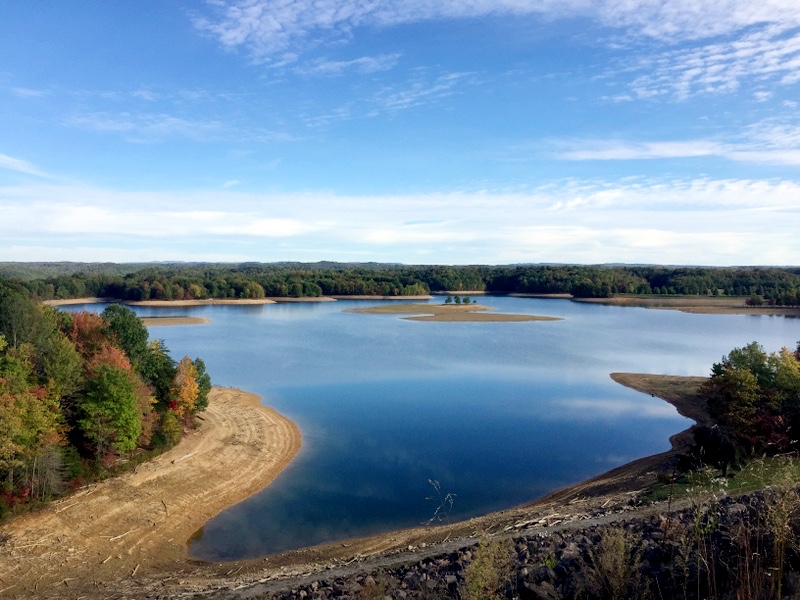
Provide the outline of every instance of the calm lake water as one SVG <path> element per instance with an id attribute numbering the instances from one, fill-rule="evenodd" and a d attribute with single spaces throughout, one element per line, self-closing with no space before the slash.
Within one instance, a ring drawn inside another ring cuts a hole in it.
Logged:
<path id="1" fill-rule="evenodd" d="M 380 303 L 363 301 L 245 306 L 136 308 L 140 316 L 178 314 L 212 318 L 208 325 L 151 328 L 151 336 L 165 341 L 174 358 L 202 356 L 216 385 L 237 387 L 263 395 L 265 402 L 295 421 L 303 433 L 303 448 L 290 466 L 264 491 L 212 519 L 190 546 L 191 555 L 210 560 L 239 559 L 425 523 L 438 507 L 429 480 L 439 481 L 443 493 L 455 494 L 450 519 L 459 520 L 525 503 L 553 490 L 600 473 L 634 459 L 669 449 L 668 438 L 691 424 L 665 402 L 620 386 L 608 377 L 613 371 L 708 375 L 711 365 L 732 349 L 757 340 L 770 352 L 785 346 L 794 347 L 800 336 L 800 319 L 763 316 L 697 315 L 668 311 L 603 306 L 558 300 L 487 297 L 479 301 L 500 311 L 562 317 L 564 321 L 513 323 L 444 323 L 407 321 L 395 316 L 342 313 L 343 309 Z"/>

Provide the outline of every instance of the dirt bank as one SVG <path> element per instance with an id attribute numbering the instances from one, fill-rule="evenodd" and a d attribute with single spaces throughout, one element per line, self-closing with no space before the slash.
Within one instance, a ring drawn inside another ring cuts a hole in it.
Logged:
<path id="1" fill-rule="evenodd" d="M 0 532 L 11 537 L 0 547 L 0 596 L 11 598 L 45 598 L 110 597 L 121 582 L 158 579 L 193 562 L 186 556 L 186 542 L 191 535 L 211 518 L 226 508 L 243 500 L 268 485 L 292 459 L 300 448 L 301 436 L 295 424 L 268 407 L 261 406 L 259 396 L 235 389 L 213 388 L 200 428 L 184 437 L 179 445 L 150 463 L 141 465 L 132 473 L 84 488 L 39 512 L 20 517 L 0 527 Z"/>

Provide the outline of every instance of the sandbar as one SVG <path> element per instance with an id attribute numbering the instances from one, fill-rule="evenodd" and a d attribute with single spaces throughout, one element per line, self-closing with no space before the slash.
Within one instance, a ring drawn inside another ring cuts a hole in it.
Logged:
<path id="1" fill-rule="evenodd" d="M 139 318 L 146 327 L 161 326 L 176 326 L 185 325 L 204 324 L 213 321 L 209 318 L 184 316 L 149 316 Z"/>
<path id="2" fill-rule="evenodd" d="M 402 304 L 384 305 L 354 309 L 349 309 L 343 312 L 367 314 L 411 315 L 403 318 L 407 320 L 422 321 L 455 322 L 512 322 L 535 321 L 549 321 L 562 320 L 557 317 L 517 314 L 499 313 L 493 312 L 493 308 L 477 304 L 462 305 L 426 304 L 408 303 Z"/>
<path id="3" fill-rule="evenodd" d="M 187 557 L 187 540 L 214 515 L 265 488 L 292 460 L 301 446 L 301 433 L 293 422 L 262 404 L 259 396 L 236 389 L 214 387 L 210 395 L 208 409 L 201 414 L 200 428 L 186 435 L 177 446 L 150 462 L 139 465 L 133 472 L 85 487 L 37 512 L 20 516 L 0 526 L 0 533 L 10 536 L 0 547 L 0 596 L 12 598 L 110 597 L 116 584 L 124 580 L 158 577 L 166 570 L 189 568 L 197 562 Z"/>

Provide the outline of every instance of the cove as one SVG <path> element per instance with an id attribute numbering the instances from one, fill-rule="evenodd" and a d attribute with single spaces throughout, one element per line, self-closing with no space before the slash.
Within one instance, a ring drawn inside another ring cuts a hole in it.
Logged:
<path id="1" fill-rule="evenodd" d="M 266 402 L 296 422 L 303 433 L 303 450 L 269 488 L 213 518 L 190 543 L 190 555 L 209 560 L 240 559 L 426 523 L 439 505 L 429 480 L 438 480 L 442 492 L 456 495 L 448 519 L 460 520 L 528 502 L 548 492 L 669 447 L 669 437 L 691 425 L 667 403 L 613 383 L 608 374 L 615 371 L 703 375 L 730 350 L 756 340 L 771 352 L 800 340 L 800 320 L 762 316 L 706 315 L 527 298 L 481 297 L 480 302 L 502 312 L 555 316 L 563 321 L 508 323 L 444 323 L 407 321 L 392 315 L 348 314 L 344 309 L 380 303 L 361 301 L 255 306 L 218 306 L 134 309 L 140 316 L 182 314 L 213 319 L 206 325 L 151 328 L 151 336 L 165 341 L 173 356 L 202 356 L 216 385 L 239 387 L 262 395 Z"/>

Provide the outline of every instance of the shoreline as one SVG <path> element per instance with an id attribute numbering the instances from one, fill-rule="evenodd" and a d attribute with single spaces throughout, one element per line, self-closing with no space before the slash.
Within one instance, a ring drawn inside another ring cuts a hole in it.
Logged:
<path id="1" fill-rule="evenodd" d="M 671 450 L 638 459 L 591 478 L 562 488 L 524 505 L 446 525 L 426 526 L 391 531 L 366 537 L 349 539 L 258 558 L 219 563 L 208 563 L 191 573 L 181 572 L 181 583 L 167 588 L 176 593 L 212 593 L 221 598 L 241 597 L 224 590 L 239 590 L 247 594 L 267 594 L 272 591 L 289 589 L 323 578 L 333 579 L 356 573 L 368 573 L 376 569 L 418 562 L 471 546 L 483 538 L 507 537 L 538 529 L 545 535 L 552 528 L 567 528 L 590 523 L 589 519 L 605 519 L 634 514 L 638 510 L 649 514 L 654 508 L 637 509 L 630 501 L 646 487 L 657 482 L 659 473 L 670 473 L 675 456 L 692 441 L 692 430 L 699 424 L 708 422 L 709 416 L 696 389 L 706 378 L 623 373 L 611 373 L 613 381 L 644 393 L 657 396 L 674 406 L 680 414 L 694 420 L 696 424 L 670 438 Z M 150 590 L 163 590 L 164 582 L 151 581 Z"/>
<path id="2" fill-rule="evenodd" d="M 272 414 L 296 433 L 296 446 L 287 445 L 288 451 L 271 478 L 281 470 L 299 449 L 300 435 L 292 422 L 258 403 L 258 396 L 233 389 L 214 389 L 231 396 L 229 405 L 213 402 L 209 405 L 229 418 L 229 427 L 215 436 L 221 443 L 205 452 L 217 464 L 220 445 L 233 453 L 238 468 L 227 465 L 219 485 L 208 491 L 209 473 L 204 469 L 198 474 L 200 489 L 215 502 L 213 511 L 193 493 L 184 503 L 184 512 L 172 505 L 176 489 L 184 496 L 185 486 L 169 484 L 155 497 L 145 486 L 148 481 L 161 479 L 161 469 L 179 464 L 181 470 L 195 460 L 195 438 L 202 438 L 203 430 L 188 436 L 179 446 L 149 463 L 139 466 L 136 472 L 82 490 L 39 512 L 10 521 L 13 536 L 0 551 L 11 555 L 12 561 L 0 561 L 0 581 L 20 581 L 5 590 L 11 598 L 40 597 L 104 598 L 113 595 L 175 594 L 180 595 L 257 587 L 273 580 L 280 585 L 293 579 L 331 575 L 338 570 L 368 571 L 376 565 L 413 561 L 474 543 L 477 537 L 510 532 L 582 521 L 587 515 L 629 512 L 631 498 L 669 468 L 677 453 L 690 442 L 693 426 L 671 437 L 671 450 L 639 459 L 588 479 L 562 488 L 525 505 L 447 525 L 396 530 L 363 538 L 350 539 L 258 558 L 226 562 L 208 562 L 187 556 L 188 537 L 216 514 L 269 484 L 258 476 L 250 477 L 250 486 L 240 490 L 230 476 L 251 475 L 252 460 L 262 452 L 258 436 L 242 436 L 242 429 L 249 425 L 253 414 Z M 705 378 L 620 373 L 611 373 L 613 381 L 670 402 L 683 415 L 703 424 L 709 416 L 696 389 Z M 71 512 L 82 517 L 107 522 L 101 534 L 86 535 L 82 520 L 74 531 L 66 516 Z M 113 498 L 115 488 L 130 487 L 130 478 L 140 478 L 138 497 Z M 94 514 L 77 505 L 89 497 L 105 499 Z M 178 527 L 179 535 L 170 534 L 163 526 L 183 516 L 192 522 Z M 119 517 L 130 518 L 132 513 L 140 518 L 139 531 Z M 213 419 L 206 419 L 206 435 L 214 426 Z M 61 529 L 53 530 L 52 523 L 63 521 Z M 237 406 L 246 410 L 230 415 Z M 273 424 L 262 433 L 271 434 Z"/>
<path id="3" fill-rule="evenodd" d="M 9 598 L 50 597 L 110 597 L 119 581 L 134 577 L 159 580 L 164 573 L 189 567 L 199 562 L 188 556 L 188 542 L 191 536 L 213 517 L 267 487 L 295 457 L 302 443 L 302 437 L 295 423 L 263 404 L 259 396 L 236 389 L 214 387 L 209 397 L 209 408 L 201 415 L 200 428 L 187 433 L 177 446 L 126 474 L 87 486 L 33 513 L 21 515 L 0 526 L 0 532 L 11 536 L 0 548 L 0 588 Z"/>

